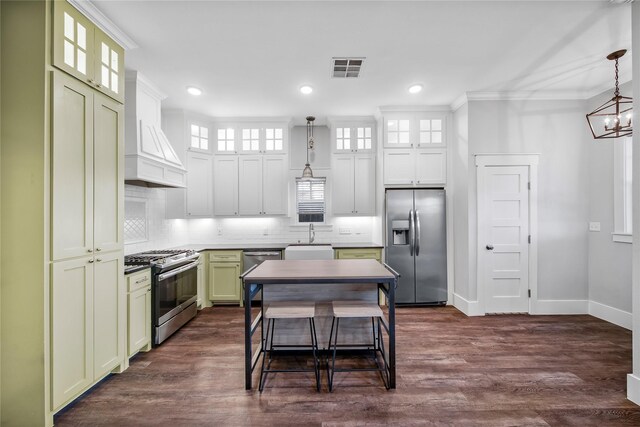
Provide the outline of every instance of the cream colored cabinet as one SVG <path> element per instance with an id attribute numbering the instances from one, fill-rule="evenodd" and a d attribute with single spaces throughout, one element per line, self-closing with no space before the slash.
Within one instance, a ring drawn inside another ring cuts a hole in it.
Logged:
<path id="1" fill-rule="evenodd" d="M 51 302 L 51 346 L 52 406 L 54 410 L 73 398 L 121 364 L 124 358 L 125 328 L 125 295 L 123 281 L 123 256 L 120 251 L 94 256 L 78 258 L 52 263 Z"/>
<path id="2" fill-rule="evenodd" d="M 124 102 L 124 49 L 122 48 L 66 1 L 55 1 L 53 16 L 53 65 L 120 102 Z"/>
<path id="3" fill-rule="evenodd" d="M 94 300 L 93 291 L 93 258 L 85 257 L 52 264 L 51 301 L 51 406 L 54 411 L 66 402 L 74 398 L 92 384 L 94 378 L 93 365 L 93 344 L 94 340 L 93 315 Z"/>
<path id="4" fill-rule="evenodd" d="M 131 357 L 139 351 L 149 351 L 151 348 L 151 274 L 149 269 L 127 275 L 127 282 L 128 294 L 127 298 L 128 312 L 128 330 L 127 351 L 128 357 Z"/>
<path id="5" fill-rule="evenodd" d="M 123 153 L 123 106 L 60 72 L 53 71 L 53 96 L 52 191 L 52 259 L 57 260 L 86 255 L 90 253 L 121 250 L 123 246 L 123 203 L 124 187 L 122 163 Z"/>
<path id="6" fill-rule="evenodd" d="M 333 190 L 332 208 L 334 215 L 375 215 L 375 157 L 372 155 L 352 154 L 333 155 Z"/>
<path id="7" fill-rule="evenodd" d="M 239 215 L 282 215 L 287 213 L 288 193 L 288 186 L 286 180 L 286 157 L 281 155 L 262 155 L 258 156 L 239 156 L 238 196 L 239 204 Z"/>
<path id="8" fill-rule="evenodd" d="M 186 193 L 187 217 L 211 217 L 213 213 L 213 165 L 211 155 L 194 152 L 188 152 L 187 157 L 187 188 Z"/>
<path id="9" fill-rule="evenodd" d="M 213 251 L 209 253 L 209 300 L 213 302 L 226 302 L 239 303 L 242 307 L 242 299 L 241 292 L 242 284 L 240 278 L 242 263 L 242 251 Z"/>
<path id="10" fill-rule="evenodd" d="M 238 156 L 220 155 L 214 157 L 214 214 L 220 216 L 231 216 L 238 215 Z"/>
<path id="11" fill-rule="evenodd" d="M 201 307 L 205 306 L 205 299 L 206 301 L 205 292 L 205 285 L 206 271 L 205 269 L 207 253 L 201 253 L 198 260 L 197 271 L 197 291 L 198 295 L 197 300 L 197 306 L 201 308 Z"/>

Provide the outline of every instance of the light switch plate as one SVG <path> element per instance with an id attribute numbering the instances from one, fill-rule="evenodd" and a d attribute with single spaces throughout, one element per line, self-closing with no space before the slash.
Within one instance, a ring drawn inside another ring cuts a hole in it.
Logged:
<path id="1" fill-rule="evenodd" d="M 218 226 L 217 231 L 217 232 L 220 237 L 223 233 L 223 228 L 219 227 Z"/>
<path id="2" fill-rule="evenodd" d="M 600 222 L 589 222 L 589 231 L 598 232 L 602 231 L 601 230 L 601 226 Z"/>

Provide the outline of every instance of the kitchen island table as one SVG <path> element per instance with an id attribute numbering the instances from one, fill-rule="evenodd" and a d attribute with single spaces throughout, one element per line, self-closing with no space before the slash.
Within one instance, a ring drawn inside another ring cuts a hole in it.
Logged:
<path id="1" fill-rule="evenodd" d="M 252 319 L 251 301 L 265 287 L 276 285 L 316 286 L 343 284 L 372 284 L 378 287 L 388 298 L 388 322 L 383 320 L 383 325 L 388 337 L 388 355 L 389 385 L 393 390 L 396 386 L 395 321 L 395 292 L 399 275 L 389 268 L 372 259 L 333 259 L 331 260 L 268 260 L 241 275 L 244 286 L 245 328 L 245 389 L 252 389 L 252 374 L 265 345 L 265 337 L 263 325 L 264 297 L 261 301 L 261 311 Z M 261 336 L 259 349 L 252 353 L 252 337 L 259 327 Z"/>

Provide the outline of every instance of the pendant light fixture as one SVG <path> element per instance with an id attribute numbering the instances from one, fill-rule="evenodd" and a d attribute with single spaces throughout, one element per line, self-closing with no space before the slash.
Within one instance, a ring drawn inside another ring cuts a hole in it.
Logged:
<path id="1" fill-rule="evenodd" d="M 310 167 L 309 158 L 309 149 L 313 150 L 314 143 L 313 134 L 313 128 L 315 117 L 311 116 L 306 116 L 307 124 L 307 144 L 306 149 L 307 159 L 303 173 L 301 179 L 313 179 L 313 173 Z"/>
<path id="2" fill-rule="evenodd" d="M 618 77 L 618 59 L 622 57 L 627 51 L 623 49 L 612 53 L 606 57 L 610 60 L 615 60 L 615 84 L 614 97 L 590 113 L 586 115 L 594 139 L 618 138 L 632 135 L 632 98 L 621 96 L 619 92 Z"/>

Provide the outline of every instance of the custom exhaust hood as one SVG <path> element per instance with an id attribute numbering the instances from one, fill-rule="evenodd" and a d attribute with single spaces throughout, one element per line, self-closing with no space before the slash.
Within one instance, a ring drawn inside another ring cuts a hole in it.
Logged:
<path id="1" fill-rule="evenodd" d="M 128 70 L 126 73 L 125 92 L 125 183 L 135 185 L 149 187 L 162 187 L 181 188 L 186 186 L 186 170 L 166 136 L 161 128 L 161 100 L 167 97 L 155 87 L 151 82 L 138 72 Z"/>

